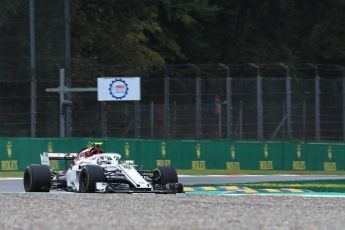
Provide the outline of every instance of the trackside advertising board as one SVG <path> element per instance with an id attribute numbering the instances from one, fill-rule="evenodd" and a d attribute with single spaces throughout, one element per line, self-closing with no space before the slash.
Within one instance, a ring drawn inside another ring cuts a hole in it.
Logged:
<path id="1" fill-rule="evenodd" d="M 98 97 L 98 101 L 136 101 L 141 99 L 140 82 L 140 77 L 103 77 L 97 79 Z"/>
<path id="2" fill-rule="evenodd" d="M 292 170 L 302 172 L 308 170 L 325 171 L 332 174 L 338 171 L 344 172 L 345 168 L 345 143 L 341 142 L 337 143 L 334 142 L 314 143 L 298 141 L 243 141 L 221 140 L 159 140 L 104 138 L 28 138 L 0 137 L 0 171 L 24 171 L 27 165 L 40 163 L 40 154 L 44 152 L 71 153 L 80 151 L 80 149 L 87 146 L 100 145 L 104 152 L 117 152 L 121 154 L 121 161 L 131 160 L 145 169 L 150 170 L 160 166 L 170 165 L 178 169 L 188 169 L 199 170 L 215 169 L 228 170 L 229 174 L 237 170 Z M 69 166 L 69 162 L 52 160 L 50 162 L 51 167 L 55 169 L 64 170 Z"/>

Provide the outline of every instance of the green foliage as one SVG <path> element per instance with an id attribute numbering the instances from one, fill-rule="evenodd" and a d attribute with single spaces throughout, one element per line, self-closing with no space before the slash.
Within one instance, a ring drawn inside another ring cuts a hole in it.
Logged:
<path id="1" fill-rule="evenodd" d="M 311 48 L 313 55 L 313 59 L 328 62 L 340 63 L 344 61 L 345 57 L 345 17 L 344 13 L 345 7 L 345 1 L 328 1 L 329 6 L 328 9 L 324 12 L 323 19 L 316 23 L 311 32 L 309 38 L 309 43 L 314 45 Z M 319 51 L 322 50 L 322 52 Z"/>
<path id="2" fill-rule="evenodd" d="M 138 0 L 118 2 L 112 1 L 95 1 L 90 0 L 86 1 L 74 1 L 73 17 L 72 21 L 73 41 L 73 51 L 74 55 L 84 58 L 93 58 L 97 63 L 108 64 L 129 64 L 135 66 L 140 66 L 163 65 L 164 61 L 159 54 L 148 46 L 148 38 L 145 32 L 154 34 L 158 33 L 162 30 L 155 20 L 157 16 L 145 2 Z"/>
<path id="3" fill-rule="evenodd" d="M 277 62 L 294 63 L 309 62 L 343 64 L 345 57 L 345 2 L 341 0 L 302 1 L 296 0 L 282 0 L 278 1 L 268 0 L 259 1 L 251 0 L 246 1 L 226 0 L 160 0 L 156 1 L 150 0 L 111 1 L 101 0 L 71 0 L 72 26 L 72 57 L 78 61 L 87 59 L 91 63 L 111 65 L 130 65 L 149 69 L 167 63 L 246 63 L 250 62 L 261 63 Z M 63 57 L 63 24 L 63 6 L 61 2 L 52 8 L 52 2 L 47 3 L 41 0 L 35 0 L 36 8 L 38 56 L 54 56 Z M 13 28 L 16 33 L 22 35 L 28 32 L 28 20 L 7 20 L 15 18 L 28 18 L 28 2 L 1 0 L 1 10 L 0 26 L 3 36 L 10 30 L 4 28 Z M 22 36 L 21 46 L 28 44 L 28 37 Z M 59 48 L 50 44 L 55 39 L 59 39 Z M 45 21 L 39 19 L 50 17 L 60 22 Z M 52 64 L 62 64 L 59 60 Z"/>
<path id="4" fill-rule="evenodd" d="M 0 0 L 0 6 L 1 4 L 0 13 L 1 16 L 0 21 L 0 28 L 5 26 L 6 24 L 7 26 L 6 19 L 10 19 L 8 18 L 18 15 L 21 3 L 20 1 L 16 1 Z"/>

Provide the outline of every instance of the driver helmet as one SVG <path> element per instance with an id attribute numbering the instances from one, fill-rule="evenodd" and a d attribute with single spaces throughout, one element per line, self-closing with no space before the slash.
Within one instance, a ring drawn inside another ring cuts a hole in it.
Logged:
<path id="1" fill-rule="evenodd" d="M 79 156 L 83 156 L 87 158 L 93 156 L 93 155 L 102 153 L 102 151 L 99 145 L 95 146 L 97 147 L 92 147 L 84 148 L 79 154 Z"/>

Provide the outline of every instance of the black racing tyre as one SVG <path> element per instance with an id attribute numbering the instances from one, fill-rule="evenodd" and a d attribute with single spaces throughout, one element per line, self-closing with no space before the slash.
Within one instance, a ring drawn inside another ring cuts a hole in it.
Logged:
<path id="1" fill-rule="evenodd" d="M 95 165 L 85 165 L 82 169 L 80 173 L 79 188 L 79 192 L 84 193 L 91 193 L 95 192 L 96 188 L 96 182 L 105 182 L 106 180 L 103 168 L 101 166 Z"/>
<path id="2" fill-rule="evenodd" d="M 49 166 L 45 165 L 40 165 L 36 164 L 38 165 L 30 165 L 26 167 L 23 178 L 24 188 L 26 192 L 49 192 L 51 187 L 51 170 Z"/>
<path id="3" fill-rule="evenodd" d="M 169 166 L 159 166 L 158 169 L 154 170 L 153 174 L 155 183 L 162 185 L 165 185 L 169 183 L 178 183 L 178 179 L 176 171 L 173 167 Z"/>

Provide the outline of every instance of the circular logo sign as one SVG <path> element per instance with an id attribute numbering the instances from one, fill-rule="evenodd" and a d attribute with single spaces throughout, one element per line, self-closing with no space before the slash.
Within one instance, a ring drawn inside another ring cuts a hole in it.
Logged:
<path id="1" fill-rule="evenodd" d="M 116 99 L 123 99 L 128 93 L 128 85 L 124 80 L 120 79 L 115 79 L 114 82 L 113 80 L 109 86 L 109 91 L 111 96 Z"/>

